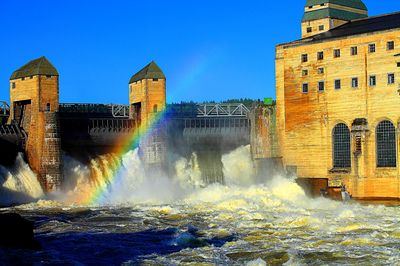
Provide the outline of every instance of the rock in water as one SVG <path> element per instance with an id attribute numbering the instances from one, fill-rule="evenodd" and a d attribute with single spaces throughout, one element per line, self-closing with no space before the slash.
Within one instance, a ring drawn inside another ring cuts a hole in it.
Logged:
<path id="1" fill-rule="evenodd" d="M 12 213 L 4 213 L 0 215 L 0 247 L 8 248 L 12 248 L 31 249 L 38 250 L 41 248 L 39 243 L 34 237 L 33 226 L 33 222 L 27 220 L 23 218 L 18 214 Z"/>

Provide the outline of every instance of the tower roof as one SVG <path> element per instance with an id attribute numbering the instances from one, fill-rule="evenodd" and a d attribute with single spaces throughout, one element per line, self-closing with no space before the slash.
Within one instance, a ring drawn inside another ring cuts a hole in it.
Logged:
<path id="1" fill-rule="evenodd" d="M 145 79 L 153 79 L 155 78 L 160 79 L 164 79 L 166 78 L 163 72 L 157 64 L 153 61 L 152 61 L 141 70 L 131 77 L 129 84 Z"/>
<path id="2" fill-rule="evenodd" d="M 11 75 L 10 80 L 32 76 L 39 75 L 44 75 L 59 76 L 59 74 L 55 67 L 54 67 L 44 56 L 37 59 L 31 61 L 26 64 L 17 70 Z"/>
<path id="3" fill-rule="evenodd" d="M 360 0 L 307 0 L 305 7 L 305 13 L 302 20 L 303 22 L 325 18 L 333 18 L 348 21 L 368 17 L 368 10 L 365 4 Z"/>

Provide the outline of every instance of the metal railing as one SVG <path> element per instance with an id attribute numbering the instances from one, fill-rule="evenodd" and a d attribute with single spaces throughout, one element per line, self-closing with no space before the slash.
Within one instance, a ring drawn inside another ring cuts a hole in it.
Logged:
<path id="1" fill-rule="evenodd" d="M 247 116 L 250 112 L 250 110 L 243 104 L 238 104 L 232 103 L 230 104 L 198 104 L 197 107 L 198 114 L 197 117 L 247 117 Z"/>

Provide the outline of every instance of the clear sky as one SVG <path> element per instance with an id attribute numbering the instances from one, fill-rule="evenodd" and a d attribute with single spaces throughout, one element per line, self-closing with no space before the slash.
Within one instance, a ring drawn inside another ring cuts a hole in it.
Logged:
<path id="1" fill-rule="evenodd" d="M 214 100 L 218 101 L 230 98 L 254 98 L 275 97 L 274 64 L 274 48 L 276 44 L 300 38 L 300 23 L 306 0 L 273 1 L 269 0 L 155 0 L 149 1 L 127 0 L 17 0 L 0 0 L 0 100 L 9 100 L 9 78 L 12 72 L 29 61 L 44 55 L 53 63 L 60 73 L 60 102 L 121 103 L 128 103 L 128 82 L 131 76 L 152 60 L 156 61 L 167 77 L 167 102 Z M 364 0 L 371 15 L 400 11 L 400 0 Z"/>

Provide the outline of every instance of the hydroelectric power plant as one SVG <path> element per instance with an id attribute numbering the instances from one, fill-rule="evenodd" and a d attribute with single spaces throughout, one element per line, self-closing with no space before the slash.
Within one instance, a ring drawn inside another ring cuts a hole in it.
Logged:
<path id="1" fill-rule="evenodd" d="M 277 45 L 275 52 L 276 99 L 223 101 L 167 103 L 170 84 L 162 69 L 153 61 L 126 77 L 126 87 L 115 87 L 106 93 L 127 94 L 127 104 L 73 103 L 59 101 L 65 85 L 59 79 L 66 76 L 61 64 L 54 65 L 45 57 L 36 58 L 12 72 L 9 81 L 9 101 L 0 98 L 0 265 L 288 265 L 400 265 L 399 199 L 400 195 L 399 135 L 400 121 L 398 85 L 400 13 L 369 17 L 366 5 L 360 0 L 307 0 L 301 25 L 302 39 Z M 152 43 L 168 42 L 162 32 L 170 26 L 171 14 L 183 19 L 165 5 L 180 9 L 172 3 L 153 2 L 145 8 L 145 19 L 139 22 L 143 2 L 107 5 L 107 15 L 118 5 L 118 17 L 110 16 L 105 27 L 97 27 L 92 45 L 97 57 L 103 56 L 94 47 L 103 45 L 98 36 L 110 26 L 114 33 L 103 34 L 113 42 L 119 42 L 115 20 L 129 24 L 129 33 L 139 25 L 140 29 L 118 45 L 122 50 L 125 44 L 132 50 L 140 43 L 153 54 Z M 194 21 L 179 21 L 182 27 L 189 25 L 187 35 L 196 30 L 197 9 L 210 20 L 221 35 L 227 34 L 213 19 L 211 9 L 216 10 L 220 19 L 219 2 L 204 10 L 200 5 L 186 14 Z M 241 5 L 235 16 L 236 24 L 226 16 L 226 24 L 242 25 L 241 12 L 248 19 L 247 6 Z M 239 26 L 234 35 L 251 43 Z M 120 10 L 134 6 L 135 16 L 130 9 L 123 17 Z M 53 36 L 52 23 L 48 23 L 46 34 Z M 232 3 L 222 5 L 224 12 L 236 5 Z M 174 45 L 176 51 L 189 44 L 180 36 L 184 46 Z M 230 73 L 219 85 L 236 77 Z M 277 11 L 283 5 L 267 2 Z M 76 5 L 73 21 L 80 16 Z M 67 35 L 71 20 L 63 26 Z M 86 88 L 92 97 L 99 92 Z M 260 3 L 252 3 L 253 14 Z M 90 18 L 89 12 L 84 12 L 85 20 Z M 108 66 L 107 71 L 121 72 Z M 102 5 L 99 1 L 90 11 Z M 281 29 L 276 22 L 273 30 Z M 250 71 L 257 73 L 255 64 Z M 282 11 L 279 16 L 290 17 Z M 235 62 L 241 58 L 235 53 Z M 24 35 L 31 30 L 24 28 Z M 173 66 L 166 64 L 164 70 Z"/>

